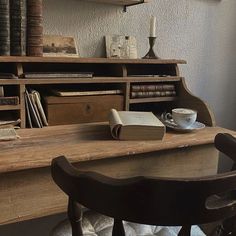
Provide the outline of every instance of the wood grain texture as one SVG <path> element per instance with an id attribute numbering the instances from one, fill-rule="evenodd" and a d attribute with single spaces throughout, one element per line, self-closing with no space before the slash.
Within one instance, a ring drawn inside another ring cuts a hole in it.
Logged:
<path id="1" fill-rule="evenodd" d="M 177 89 L 179 96 L 179 98 L 176 104 L 177 104 L 177 107 L 184 107 L 192 109 L 197 111 L 198 112 L 197 116 L 197 120 L 209 126 L 214 126 L 216 125 L 215 118 L 213 113 L 206 102 L 205 102 L 199 98 L 193 95 L 191 91 L 186 86 L 184 78 L 183 77 L 181 83 L 178 84 Z"/>
<path id="2" fill-rule="evenodd" d="M 1 56 L 0 59 L 0 63 L 3 62 L 14 62 L 25 63 L 29 62 L 54 63 L 94 63 L 121 64 L 128 64 L 132 63 L 137 64 L 146 64 L 144 63 L 153 64 L 186 64 L 186 60 L 168 59 L 120 59 L 100 58 L 79 58 L 59 57 L 39 57 L 19 56 Z"/>
<path id="3" fill-rule="evenodd" d="M 216 173 L 218 160 L 217 153 L 212 144 L 190 147 L 180 148 L 130 156 L 124 156 L 91 161 L 77 162 L 74 164 L 81 170 L 92 170 L 107 175 L 119 178 L 129 177 L 139 175 L 170 177 L 191 177 L 203 176 Z M 0 174 L 0 224 L 7 224 L 49 215 L 67 211 L 66 210 L 68 200 L 66 196 L 55 184 L 52 180 L 49 166 L 44 168 L 40 168 L 4 173 Z M 33 155 L 36 154 L 39 150 L 35 150 Z M 18 156 L 19 161 L 23 156 Z M 80 147 L 78 147 L 78 154 Z M 37 159 L 31 161 L 37 161 Z"/>
<path id="4" fill-rule="evenodd" d="M 126 6 L 138 4 L 147 3 L 151 1 L 149 0 L 82 0 L 85 1 L 100 3 L 103 3 L 117 5 Z"/>
<path id="5" fill-rule="evenodd" d="M 110 133 L 110 129 L 108 123 L 89 123 L 91 124 L 53 126 L 40 129 L 25 129 L 17 130 L 17 132 L 21 138 L 18 140 L 0 143 L 0 172 L 5 172 L 49 166 L 52 158 L 57 156 L 64 155 L 72 162 L 85 161 L 110 158 L 120 156 L 128 156 L 132 157 L 132 155 L 142 153 L 186 147 L 213 143 L 215 135 L 220 132 L 228 132 L 236 136 L 236 131 L 232 131 L 218 127 L 207 127 L 196 132 L 183 134 L 174 132 L 168 132 L 162 141 L 154 140 L 156 141 L 121 141 L 113 140 Z"/>

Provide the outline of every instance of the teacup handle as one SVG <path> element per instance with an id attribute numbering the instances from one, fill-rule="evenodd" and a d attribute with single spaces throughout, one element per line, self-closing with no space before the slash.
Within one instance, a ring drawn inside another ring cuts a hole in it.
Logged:
<path id="1" fill-rule="evenodd" d="M 171 120 L 172 118 L 172 114 L 170 113 L 163 113 L 162 115 L 162 119 L 167 120 Z"/>

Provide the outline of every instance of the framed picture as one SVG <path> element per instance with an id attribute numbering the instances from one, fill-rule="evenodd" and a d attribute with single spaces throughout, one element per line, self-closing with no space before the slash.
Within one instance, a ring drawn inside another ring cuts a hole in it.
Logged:
<path id="1" fill-rule="evenodd" d="M 107 35 L 109 36 L 105 36 L 106 52 L 107 57 L 110 58 L 130 59 L 136 59 L 137 57 L 137 48 L 136 39 L 134 36 L 114 35 Z"/>
<path id="2" fill-rule="evenodd" d="M 61 57 L 65 56 L 70 57 L 79 57 L 79 55 L 78 50 L 73 37 L 64 36 L 50 35 L 44 35 L 43 38 L 43 55 L 46 56 L 56 56 Z"/>

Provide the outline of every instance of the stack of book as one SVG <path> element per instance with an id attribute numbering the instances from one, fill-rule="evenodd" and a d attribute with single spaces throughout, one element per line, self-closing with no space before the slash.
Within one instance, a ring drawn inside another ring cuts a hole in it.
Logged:
<path id="1" fill-rule="evenodd" d="M 37 128 L 41 128 L 44 126 L 48 126 L 48 124 L 43 107 L 41 103 L 41 98 L 39 92 L 35 90 L 29 90 L 31 91 L 25 90 L 25 102 L 26 108 L 27 126 L 30 128 L 36 127 Z"/>
<path id="2" fill-rule="evenodd" d="M 5 96 L 4 90 L 4 86 L 0 86 L 0 106 L 5 105 L 18 105 L 19 103 L 19 97 L 17 96 Z"/>
<path id="3" fill-rule="evenodd" d="M 31 56 L 43 56 L 43 38 L 42 15 L 42 0 L 0 0 L 0 23 L 1 27 L 0 32 L 0 56 L 14 55 L 15 56 L 22 56 L 26 55 Z"/>
<path id="4" fill-rule="evenodd" d="M 159 97 L 171 97 L 176 96 L 175 84 L 159 84 L 155 83 L 157 84 L 143 84 L 131 85 L 131 98 L 142 98 Z"/>
<path id="5" fill-rule="evenodd" d="M 9 10 L 9 0 L 0 0 L 0 23 L 1 27 L 0 32 L 0 55 L 6 56 L 10 55 L 10 29 Z"/>

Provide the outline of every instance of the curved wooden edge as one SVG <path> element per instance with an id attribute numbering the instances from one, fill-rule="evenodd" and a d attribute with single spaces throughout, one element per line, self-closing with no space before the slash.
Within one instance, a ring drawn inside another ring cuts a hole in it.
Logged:
<path id="1" fill-rule="evenodd" d="M 198 112 L 198 116 L 197 120 L 203 123 L 208 126 L 215 126 L 216 124 L 214 115 L 207 103 L 202 100 L 194 95 L 192 93 L 187 87 L 184 78 L 181 78 L 181 80 L 179 84 L 178 83 L 178 87 L 177 91 L 179 92 L 179 98 L 177 102 L 177 106 L 180 107 L 184 107 L 196 110 Z"/>

